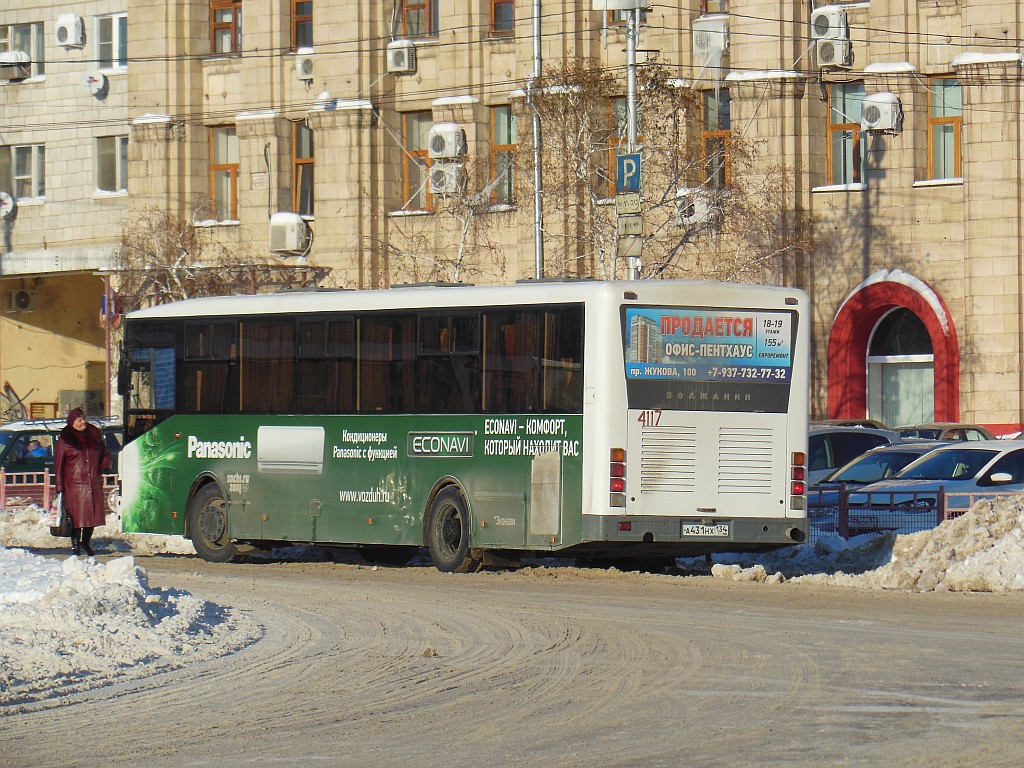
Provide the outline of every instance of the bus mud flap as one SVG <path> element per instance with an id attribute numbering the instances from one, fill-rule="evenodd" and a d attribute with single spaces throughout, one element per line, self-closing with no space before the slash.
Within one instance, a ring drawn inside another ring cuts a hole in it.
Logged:
<path id="1" fill-rule="evenodd" d="M 529 510 L 529 535 L 532 544 L 550 544 L 552 538 L 559 539 L 561 530 L 561 503 L 562 477 L 560 452 L 548 452 L 534 456 L 531 465 L 531 488 Z"/>

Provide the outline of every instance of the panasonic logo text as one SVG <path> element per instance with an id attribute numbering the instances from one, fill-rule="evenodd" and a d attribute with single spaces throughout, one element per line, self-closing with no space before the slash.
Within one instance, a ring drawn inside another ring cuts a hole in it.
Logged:
<path id="1" fill-rule="evenodd" d="M 252 444 L 242 436 L 236 441 L 203 441 L 190 434 L 187 445 L 187 458 L 223 459 L 247 459 L 252 457 Z"/>

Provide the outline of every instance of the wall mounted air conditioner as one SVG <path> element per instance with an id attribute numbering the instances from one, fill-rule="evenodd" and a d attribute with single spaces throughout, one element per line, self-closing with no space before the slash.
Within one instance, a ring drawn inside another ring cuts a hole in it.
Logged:
<path id="1" fill-rule="evenodd" d="M 454 123 L 439 123 L 432 126 L 428 133 L 428 151 L 431 159 L 454 159 L 464 157 L 467 151 L 467 142 L 465 130 L 459 125 Z"/>
<path id="2" fill-rule="evenodd" d="M 429 189 L 432 194 L 443 196 L 455 196 L 461 194 L 464 188 L 465 180 L 463 163 L 441 162 L 432 165 L 429 170 Z"/>
<path id="3" fill-rule="evenodd" d="M 295 60 L 295 70 L 297 79 L 301 81 L 309 81 L 313 80 L 314 74 L 313 53 L 313 49 L 309 48 L 299 48 L 296 53 Z"/>
<path id="4" fill-rule="evenodd" d="M 28 54 L 22 51 L 6 51 L 0 53 L 0 80 L 6 80 L 13 81 L 25 79 L 29 77 L 31 73 L 31 60 Z"/>
<path id="5" fill-rule="evenodd" d="M 694 19 L 692 33 L 694 63 L 698 67 L 716 66 L 721 63 L 722 54 L 728 49 L 729 40 L 728 35 L 728 18 L 723 16 L 713 16 Z"/>
<path id="6" fill-rule="evenodd" d="M 409 40 L 396 40 L 388 43 L 386 54 L 386 68 L 389 73 L 396 74 L 403 74 L 416 73 L 417 61 L 415 44 Z"/>
<path id="7" fill-rule="evenodd" d="M 849 31 L 847 18 L 845 10 L 838 6 L 822 6 L 811 12 L 811 35 L 814 40 L 829 39 L 849 39 Z"/>
<path id="8" fill-rule="evenodd" d="M 841 39 L 820 39 L 815 42 L 816 48 L 816 55 L 819 67 L 824 68 L 850 68 L 853 64 L 853 49 L 849 40 Z"/>
<path id="9" fill-rule="evenodd" d="M 866 96 L 863 103 L 861 122 L 861 128 L 865 131 L 873 131 L 889 133 L 895 135 L 902 131 L 903 121 L 903 113 L 900 100 L 896 95 L 890 92 L 881 92 L 872 94 Z"/>
<path id="10" fill-rule="evenodd" d="M 706 191 L 701 188 L 678 188 L 676 195 L 676 206 L 678 223 L 683 226 L 691 226 L 699 223 L 707 218 L 711 210 L 710 200 Z"/>
<path id="11" fill-rule="evenodd" d="M 60 14 L 56 21 L 54 33 L 57 45 L 66 47 L 82 47 L 85 43 L 85 26 L 82 18 L 72 13 Z"/>
<path id="12" fill-rule="evenodd" d="M 279 212 L 272 215 L 270 220 L 269 247 L 272 252 L 291 254 L 304 254 L 310 247 L 310 234 L 308 225 L 299 214 L 288 212 Z"/>
<path id="13" fill-rule="evenodd" d="M 34 311 L 37 299 L 37 294 L 27 290 L 8 291 L 5 296 L 5 308 L 7 313 L 21 312 L 26 313 Z"/>

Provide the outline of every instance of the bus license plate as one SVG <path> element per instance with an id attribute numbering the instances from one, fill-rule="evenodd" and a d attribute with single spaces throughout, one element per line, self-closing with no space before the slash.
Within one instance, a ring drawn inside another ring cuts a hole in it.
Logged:
<path id="1" fill-rule="evenodd" d="M 728 537 L 730 532 L 728 523 L 714 524 L 716 525 L 694 524 L 683 524 L 682 529 L 682 536 L 688 536 L 723 537 Z"/>

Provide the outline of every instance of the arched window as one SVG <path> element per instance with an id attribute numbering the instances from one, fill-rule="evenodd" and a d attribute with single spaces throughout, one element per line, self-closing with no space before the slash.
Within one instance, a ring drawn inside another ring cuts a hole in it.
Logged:
<path id="1" fill-rule="evenodd" d="M 905 308 L 896 308 L 881 318 L 873 330 L 867 351 L 867 395 L 868 415 L 892 426 L 909 425 L 934 420 L 934 358 L 931 340 L 926 326 L 916 314 Z"/>

